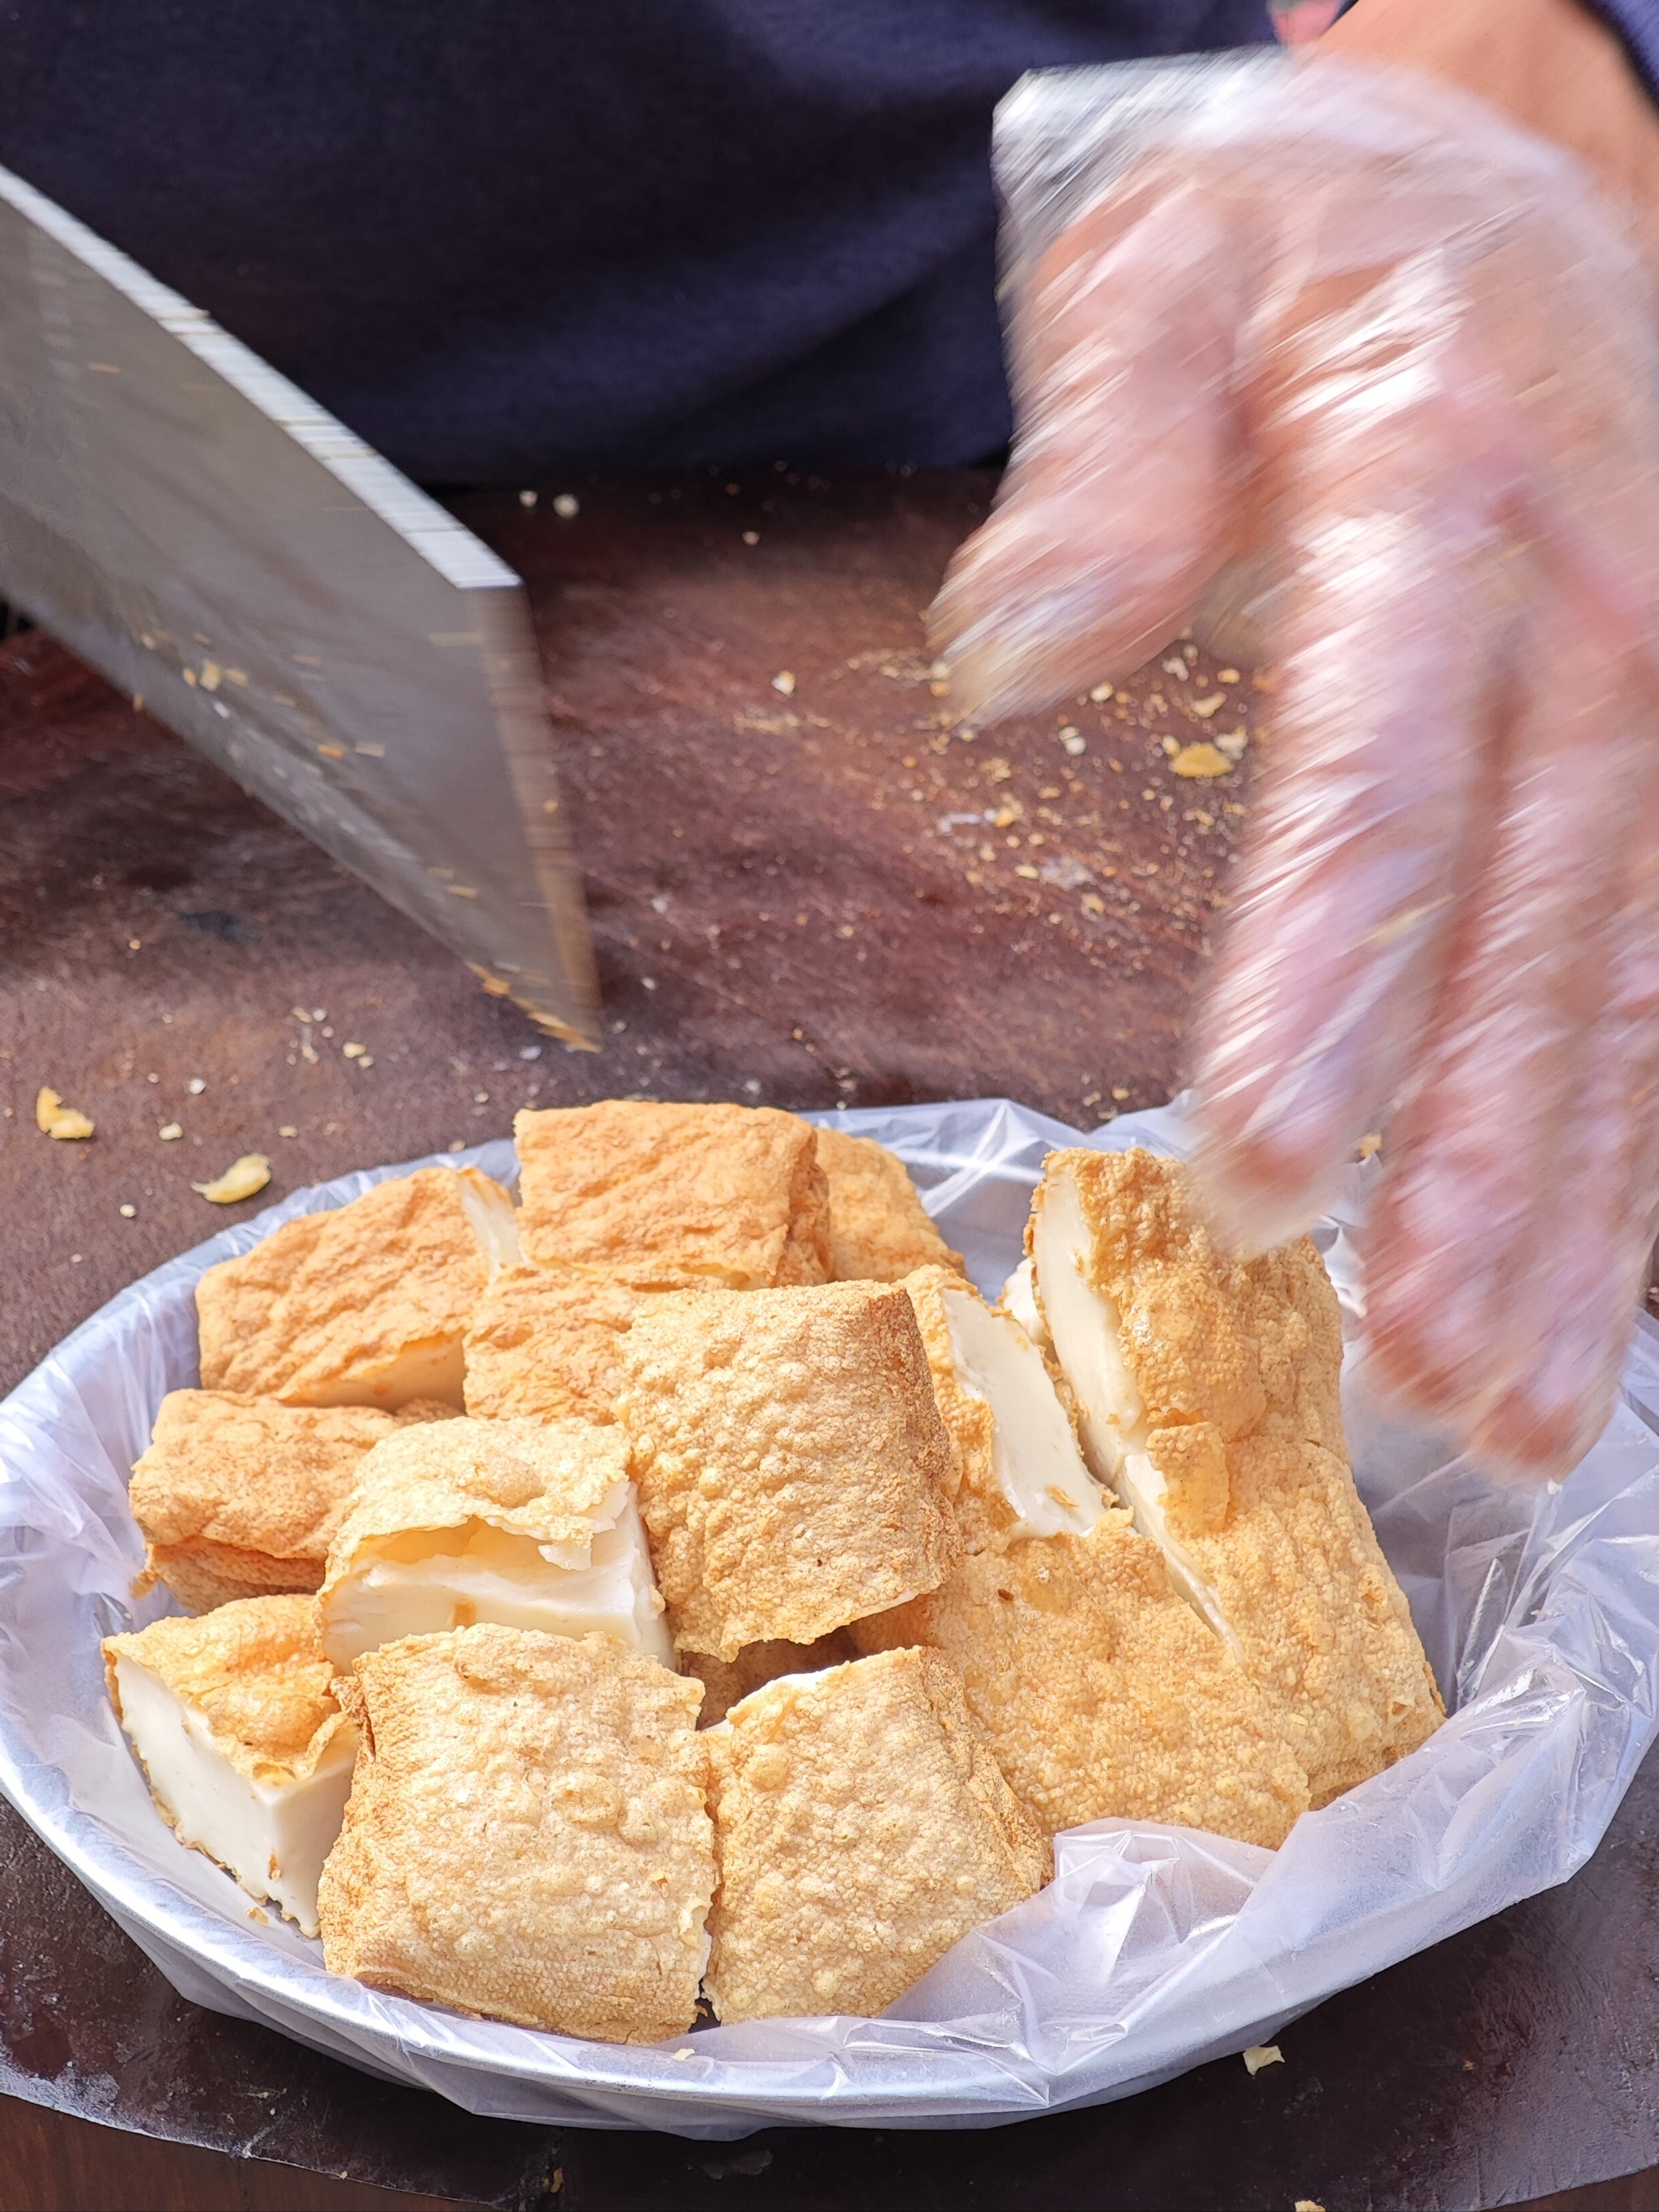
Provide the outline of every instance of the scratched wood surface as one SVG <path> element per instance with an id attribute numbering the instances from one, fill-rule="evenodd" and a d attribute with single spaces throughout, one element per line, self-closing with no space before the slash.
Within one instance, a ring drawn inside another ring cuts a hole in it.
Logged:
<path id="1" fill-rule="evenodd" d="M 529 583 L 606 994 L 606 1048 L 593 1057 L 546 1045 L 428 939 L 36 633 L 0 645 L 0 1203 L 13 1296 L 0 1303 L 0 1388 L 121 1285 L 222 1223 L 190 1187 L 252 1148 L 274 1159 L 273 1194 L 349 1168 L 505 1133 L 514 1109 L 624 1092 L 820 1106 L 1006 1092 L 1082 1126 L 1170 1094 L 1261 753 L 1271 745 L 1271 692 L 1179 649 L 1114 694 L 997 731 L 964 732 L 933 679 L 921 617 L 951 549 L 985 508 L 983 476 L 804 481 L 785 476 L 583 489 L 574 520 L 498 495 L 459 503 Z M 482 2122 L 181 2001 L 11 1814 L 0 1810 L 1 2208 L 436 2205 L 628 2207 L 1009 2206 L 1474 2208 L 1582 2187 L 1605 2212 L 1659 2207 L 1650 2179 L 1609 2182 L 1659 2160 L 1653 1992 L 1659 1978 L 1659 1778 L 1639 1781 L 1601 1855 L 1576 1881 L 1327 2004 L 1283 2038 L 1285 2063 L 1251 2080 L 1230 2060 L 1123 2106 L 974 2136 L 769 2134 L 732 2147 Z M 41 1084 L 94 1117 L 90 1144 L 52 1144 L 32 1123 Z M 1209 781 L 1176 773 L 1215 740 L 1238 764 Z"/>

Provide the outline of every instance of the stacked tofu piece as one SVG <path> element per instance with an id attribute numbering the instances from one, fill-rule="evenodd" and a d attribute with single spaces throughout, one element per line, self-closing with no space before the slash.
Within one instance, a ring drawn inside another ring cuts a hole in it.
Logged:
<path id="1" fill-rule="evenodd" d="M 154 1581 L 192 1613 L 106 1644 L 112 1697 L 166 1820 L 321 1943 L 331 1969 L 430 2003 L 579 2035 L 647 2042 L 685 2030 L 705 2002 L 721 2021 L 884 2009 L 970 1929 L 1042 1886 L 1058 1830 L 1102 1817 L 1183 1823 L 1275 1845 L 1301 1813 L 1413 1747 L 1439 1716 L 1433 1684 L 1346 1470 L 1335 1402 L 1334 1301 L 1310 1247 L 1231 1269 L 1208 1250 L 1178 1171 L 1146 1156 L 1053 1155 L 1035 1206 L 1019 1302 L 986 1303 L 932 1224 L 901 1162 L 876 1144 L 766 1109 L 622 1102 L 520 1115 L 520 1203 L 471 1170 L 428 1169 L 281 1230 L 199 1284 L 203 1387 L 167 1399 L 131 1492 Z"/>

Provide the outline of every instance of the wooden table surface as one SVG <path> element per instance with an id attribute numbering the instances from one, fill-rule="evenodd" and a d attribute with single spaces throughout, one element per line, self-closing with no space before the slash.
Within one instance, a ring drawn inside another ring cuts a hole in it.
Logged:
<path id="1" fill-rule="evenodd" d="M 506 1133 L 514 1108 L 627 1093 L 819 1106 L 1007 1093 L 1085 1127 L 1175 1088 L 1195 980 L 1247 815 L 1252 760 L 1270 743 L 1271 692 L 1177 653 L 1109 698 L 978 735 L 958 729 L 931 682 L 921 618 L 950 549 L 984 510 L 990 480 L 975 474 L 831 481 L 775 475 L 585 489 L 574 521 L 498 495 L 459 503 L 530 584 L 606 995 L 606 1049 L 567 1054 L 367 890 L 36 633 L 0 647 L 0 1200 L 11 1295 L 0 1303 L 0 1389 L 124 1283 L 223 1223 L 189 1188 L 249 1149 L 273 1157 L 272 1196 L 348 1169 Z M 1659 1766 L 1641 1776 L 1601 1852 L 1577 1880 L 1332 2001 L 1284 2035 L 1285 2063 L 1252 2080 L 1231 2059 L 1126 2104 L 979 2135 L 769 2133 L 732 2146 L 483 2121 L 180 2000 L 8 1809 L 0 1811 L 0 2207 L 437 2206 L 567 2208 L 1095 2207 L 1457 2212 L 1535 2199 L 1633 2211 L 1658 2205 L 1659 1984 Z M 1176 773 L 1180 747 L 1238 731 L 1249 742 L 1238 769 L 1211 782 Z M 32 1122 L 41 1084 L 95 1118 L 90 1144 L 52 1144 Z"/>

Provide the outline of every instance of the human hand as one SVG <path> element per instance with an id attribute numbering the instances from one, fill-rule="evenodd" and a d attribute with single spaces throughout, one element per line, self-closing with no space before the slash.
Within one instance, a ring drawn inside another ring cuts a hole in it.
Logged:
<path id="1" fill-rule="evenodd" d="M 1574 162 L 1432 81 L 1328 58 L 1309 68 L 1254 59 L 1119 74 L 1109 112 L 1100 77 L 1035 80 L 1012 97 L 999 143 L 1012 158 L 1012 348 L 1020 432 L 996 513 L 955 561 L 934 614 L 959 702 L 975 720 L 1039 705 L 1133 668 L 1245 577 L 1272 583 L 1249 609 L 1283 676 L 1240 895 L 1198 1031 L 1203 1175 L 1219 1223 L 1243 1249 L 1259 1249 L 1306 1225 L 1364 1131 L 1389 1109 L 1386 1175 L 1367 1232 L 1370 1333 L 1379 1368 L 1417 1411 L 1450 1424 L 1488 1463 L 1540 1475 L 1565 1473 L 1605 1421 L 1654 1232 L 1659 1158 L 1659 362 L 1651 300 L 1638 255 Z"/>

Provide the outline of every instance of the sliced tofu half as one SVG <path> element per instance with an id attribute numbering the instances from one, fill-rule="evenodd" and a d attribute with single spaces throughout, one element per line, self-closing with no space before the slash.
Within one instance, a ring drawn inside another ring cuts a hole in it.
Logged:
<path id="1" fill-rule="evenodd" d="M 1091 1468 L 1129 1507 L 1138 1528 L 1158 1545 L 1176 1589 L 1236 1652 L 1240 1649 L 1219 1598 L 1170 1521 L 1166 1480 L 1150 1455 L 1148 1413 L 1124 1355 L 1119 1309 L 1092 1278 L 1093 1238 L 1076 1178 L 1062 1156 L 1052 1157 L 1034 1209 L 1030 1235 L 1036 1297 L 1058 1359 L 1075 1396 L 1082 1446 Z"/>
<path id="2" fill-rule="evenodd" d="M 1085 1464 L 1071 1421 L 1040 1350 L 1011 1313 L 988 1306 L 972 1287 L 943 1268 L 930 1266 L 905 1278 L 933 1375 L 936 1396 L 957 1462 L 956 1510 L 968 1550 L 995 1547 L 1024 1537 L 1086 1533 L 1099 1520 L 1103 1492 Z"/>
<path id="3" fill-rule="evenodd" d="M 358 1735 L 336 1702 L 308 1596 L 270 1596 L 230 1602 L 198 1619 L 168 1618 L 140 1632 L 107 1639 L 104 1650 L 114 1710 L 140 1760 L 158 1808 L 181 1842 L 214 1858 L 253 1899 L 270 1901 L 311 1936 L 318 1933 L 317 1890 L 323 1863 L 339 1832 L 350 1787 Z"/>
<path id="4" fill-rule="evenodd" d="M 431 1168 L 384 1181 L 343 1207 L 287 1222 L 249 1251 L 207 1270 L 197 1285 L 202 1387 L 320 1407 L 362 1405 L 392 1411 L 416 1399 L 463 1404 L 465 1331 L 495 1273 L 518 1260 L 516 1216 L 505 1189 L 475 1170 Z"/>
<path id="5" fill-rule="evenodd" d="M 672 1667 L 674 1660 L 620 1432 L 576 1422 L 486 1421 L 467 1419 L 436 1425 L 447 1433 L 440 1443 L 423 1434 L 409 1449 L 376 1449 L 366 1457 L 352 1506 L 332 1548 L 319 1607 L 324 1645 L 337 1669 L 390 1641 L 485 1623 L 573 1637 L 600 1632 Z M 386 1447 L 404 1444 L 410 1431 L 386 1439 Z"/>

